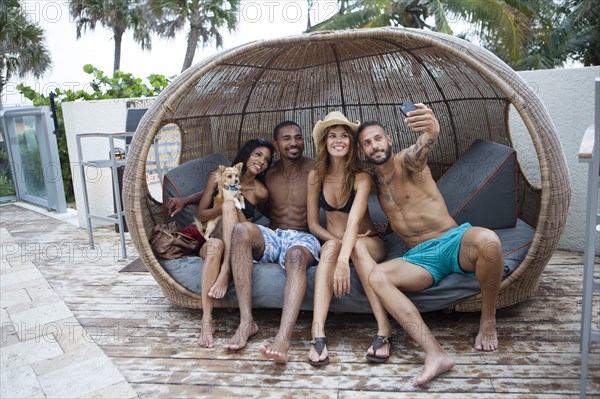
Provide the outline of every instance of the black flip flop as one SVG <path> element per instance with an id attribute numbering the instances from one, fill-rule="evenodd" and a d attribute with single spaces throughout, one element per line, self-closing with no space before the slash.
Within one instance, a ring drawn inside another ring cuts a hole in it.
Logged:
<path id="1" fill-rule="evenodd" d="M 373 354 L 366 354 L 366 357 L 369 362 L 378 363 L 384 363 L 388 360 L 391 355 L 391 337 L 376 335 L 373 340 L 372 344 L 373 350 Z M 382 357 L 376 356 L 376 351 L 381 348 L 386 344 L 390 344 L 390 354 L 386 357 Z"/>
<path id="2" fill-rule="evenodd" d="M 321 337 L 319 338 L 315 338 L 311 341 L 311 345 L 314 346 L 315 350 L 319 356 L 321 355 L 327 343 L 327 338 L 325 337 Z M 322 367 L 330 363 L 329 355 L 325 359 L 318 361 L 314 361 L 310 359 L 308 359 L 309 363 L 313 366 L 318 367 Z"/>

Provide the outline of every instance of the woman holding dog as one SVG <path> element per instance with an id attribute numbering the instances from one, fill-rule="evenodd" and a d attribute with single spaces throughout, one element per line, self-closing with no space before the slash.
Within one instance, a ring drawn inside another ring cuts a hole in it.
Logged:
<path id="1" fill-rule="evenodd" d="M 320 260 L 316 270 L 315 279 L 311 348 L 308 357 L 310 365 L 322 367 L 330 362 L 326 344 L 325 324 L 332 296 L 341 297 L 350 292 L 350 259 L 357 272 L 378 324 L 378 331 L 366 355 L 368 360 L 374 362 L 384 362 L 390 357 L 391 347 L 389 338 L 392 331 L 385 309 L 369 285 L 368 276 L 375 265 L 384 259 L 385 250 L 382 238 L 372 233 L 376 231 L 369 214 L 367 205 L 371 187 L 371 178 L 369 174 L 360 170 L 356 134 L 360 123 L 351 123 L 341 112 L 330 112 L 323 121 L 318 121 L 313 130 L 313 138 L 316 149 L 316 168 L 308 175 L 307 214 L 310 231 L 323 242 Z M 319 224 L 319 208 L 324 209 L 327 225 L 326 229 Z"/>
<path id="2" fill-rule="evenodd" d="M 221 206 L 214 206 L 213 201 L 218 189 L 218 172 L 213 172 L 210 176 L 200 202 L 196 217 L 203 223 L 221 215 L 221 234 L 214 233 L 218 238 L 211 237 L 201 248 L 200 255 L 204 260 L 201 284 L 203 313 L 201 334 L 199 340 L 200 347 L 213 348 L 212 310 L 215 298 L 223 298 L 227 290 L 231 276 L 231 236 L 233 227 L 237 222 L 253 221 L 256 207 L 261 207 L 267 203 L 270 194 L 264 184 L 264 174 L 271 164 L 275 149 L 271 143 L 263 139 L 251 139 L 243 146 L 234 159 L 232 165 L 242 164 L 241 175 L 239 182 L 240 195 L 244 197 L 245 208 L 241 209 L 237 208 L 234 200 L 225 200 Z"/>

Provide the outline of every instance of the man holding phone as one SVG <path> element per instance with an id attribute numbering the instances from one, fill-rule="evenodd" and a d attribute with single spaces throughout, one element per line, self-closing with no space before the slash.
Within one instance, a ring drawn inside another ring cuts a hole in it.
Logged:
<path id="1" fill-rule="evenodd" d="M 412 101 L 408 100 L 400 106 L 400 109 L 403 114 L 407 117 L 409 112 L 415 111 L 418 109 Z"/>
<path id="2" fill-rule="evenodd" d="M 411 129 L 422 134 L 413 145 L 396 154 L 392 153 L 392 139 L 378 122 L 365 122 L 359 128 L 357 133 L 360 150 L 375 167 L 375 180 L 378 191 L 378 199 L 393 231 L 407 244 L 409 251 L 403 256 L 375 266 L 368 281 L 386 309 L 426 353 L 425 363 L 421 373 L 412 380 L 415 385 L 420 385 L 453 368 L 454 362 L 433 336 L 421 317 L 417 308 L 402 292 L 420 291 L 435 285 L 448 275 L 455 272 L 467 275 L 475 275 L 480 284 L 482 296 L 482 312 L 479 331 L 475 341 L 475 349 L 483 351 L 497 350 L 498 342 L 496 328 L 496 303 L 503 270 L 503 260 L 500 241 L 493 231 L 479 227 L 473 227 L 468 223 L 458 226 L 450 214 L 427 165 L 428 155 L 435 144 L 440 133 L 439 123 L 432 110 L 420 103 L 411 108 L 406 102 L 400 109 L 407 114 L 405 121 Z"/>

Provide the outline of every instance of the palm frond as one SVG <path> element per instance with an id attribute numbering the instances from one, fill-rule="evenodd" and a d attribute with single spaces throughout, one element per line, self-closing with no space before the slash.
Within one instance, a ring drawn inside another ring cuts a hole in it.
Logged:
<path id="1" fill-rule="evenodd" d="M 311 32 L 329 30 L 340 30 L 360 27 L 365 26 L 379 15 L 372 9 L 364 9 L 351 12 L 342 15 L 338 15 L 315 25 L 308 31 Z"/>
<path id="2" fill-rule="evenodd" d="M 518 60 L 523 56 L 528 41 L 531 37 L 531 12 L 527 5 L 527 1 L 523 0 L 506 1 L 502 0 L 455 0 L 444 4 L 448 12 L 468 22 L 473 33 L 485 40 L 503 48 L 503 53 L 511 60 Z"/>
<path id="3" fill-rule="evenodd" d="M 435 29 L 436 31 L 448 34 L 453 35 L 453 31 L 450 26 L 447 17 L 444 5 L 441 0 L 432 0 L 429 4 L 431 13 L 435 19 Z"/>

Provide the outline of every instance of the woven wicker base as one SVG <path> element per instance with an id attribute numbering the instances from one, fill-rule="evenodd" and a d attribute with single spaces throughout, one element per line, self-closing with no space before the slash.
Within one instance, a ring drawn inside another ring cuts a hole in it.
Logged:
<path id="1" fill-rule="evenodd" d="M 118 272 L 148 272 L 148 271 L 144 263 L 141 258 L 138 257 L 138 258 L 133 261 L 126 266 Z"/>

